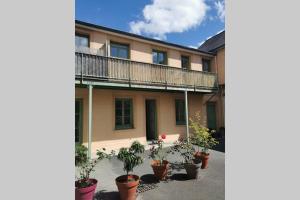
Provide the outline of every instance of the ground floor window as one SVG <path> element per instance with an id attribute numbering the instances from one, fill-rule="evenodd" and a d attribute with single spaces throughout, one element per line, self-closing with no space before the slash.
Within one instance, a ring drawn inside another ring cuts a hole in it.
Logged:
<path id="1" fill-rule="evenodd" d="M 176 118 L 176 125 L 184 125 L 186 124 L 185 109 L 185 104 L 184 100 L 180 99 L 176 99 L 175 102 Z"/>
<path id="2" fill-rule="evenodd" d="M 115 128 L 118 129 L 126 129 L 133 128 L 133 110 L 132 99 L 126 98 L 118 98 L 116 99 L 115 100 Z"/>
<path id="3" fill-rule="evenodd" d="M 76 99 L 75 102 L 75 143 L 81 143 L 82 141 L 82 100 L 78 99 Z"/>

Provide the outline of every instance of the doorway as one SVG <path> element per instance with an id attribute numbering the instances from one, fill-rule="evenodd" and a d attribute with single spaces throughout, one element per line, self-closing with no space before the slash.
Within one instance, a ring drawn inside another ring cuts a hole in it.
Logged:
<path id="1" fill-rule="evenodd" d="M 217 130 L 217 126 L 216 113 L 216 103 L 214 102 L 208 102 L 207 105 L 207 125 L 209 129 L 213 130 Z"/>
<path id="2" fill-rule="evenodd" d="M 146 99 L 145 103 L 146 111 L 146 137 L 147 141 L 156 140 L 157 138 L 157 119 L 156 104 L 156 100 L 150 99 Z"/>

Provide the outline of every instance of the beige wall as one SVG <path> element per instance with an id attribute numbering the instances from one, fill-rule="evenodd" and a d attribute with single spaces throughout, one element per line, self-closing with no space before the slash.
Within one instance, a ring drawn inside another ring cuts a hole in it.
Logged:
<path id="1" fill-rule="evenodd" d="M 205 57 L 200 55 L 195 53 L 195 54 L 188 51 L 181 50 L 177 50 L 172 48 L 168 48 L 164 46 L 143 42 L 131 39 L 121 37 L 113 35 L 108 33 L 80 28 L 76 27 L 76 32 L 85 34 L 89 35 L 90 39 L 90 47 L 97 49 L 102 48 L 106 41 L 112 41 L 122 43 L 129 44 L 130 48 L 130 59 L 136 61 L 144 62 L 148 63 L 152 63 L 152 50 L 154 49 L 164 51 L 166 51 L 168 59 L 167 63 L 169 66 L 181 68 L 181 55 L 190 56 L 190 68 L 193 70 L 202 71 L 202 57 Z M 207 56 L 206 59 L 210 59 Z"/>
<path id="2" fill-rule="evenodd" d="M 220 85 L 226 84 L 225 83 L 225 48 L 221 49 L 217 52 L 216 60 L 217 59 L 218 75 L 218 80 Z"/>
<path id="3" fill-rule="evenodd" d="M 186 132 L 185 125 L 176 125 L 175 110 L 175 99 L 181 98 L 184 99 L 184 93 L 149 92 L 139 91 L 118 90 L 100 89 L 95 88 L 93 91 L 93 125 L 92 148 L 92 152 L 94 155 L 97 149 L 104 147 L 108 149 L 117 149 L 123 146 L 129 146 L 132 141 L 138 140 L 146 145 L 146 128 L 145 103 L 145 99 L 156 99 L 157 107 L 157 127 L 159 136 L 164 133 L 167 135 L 166 142 L 173 142 L 178 138 L 180 134 L 185 135 Z M 115 113 L 114 99 L 117 97 L 129 97 L 133 99 L 133 108 L 134 128 L 125 130 L 115 130 Z M 83 143 L 87 144 L 88 128 L 88 88 L 75 88 L 75 97 L 83 100 Z M 202 111 L 202 95 L 198 94 L 189 94 L 189 111 L 191 117 L 196 111 Z"/>

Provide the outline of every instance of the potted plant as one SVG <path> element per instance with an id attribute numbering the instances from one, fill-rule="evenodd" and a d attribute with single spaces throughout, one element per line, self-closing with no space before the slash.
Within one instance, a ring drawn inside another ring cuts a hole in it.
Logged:
<path id="1" fill-rule="evenodd" d="M 130 147 L 131 148 L 121 148 L 117 156 L 117 158 L 123 162 L 123 168 L 126 173 L 126 175 L 118 176 L 115 180 L 122 200 L 135 200 L 136 198 L 136 190 L 138 186 L 140 180 L 139 176 L 133 174 L 129 174 L 129 172 L 132 172 L 134 168 L 135 167 L 143 163 L 143 159 L 140 154 L 144 152 L 145 149 L 144 146 L 137 141 L 134 141 Z"/>
<path id="2" fill-rule="evenodd" d="M 201 168 L 204 169 L 206 169 L 208 166 L 209 153 L 209 149 L 213 147 L 214 146 L 219 143 L 212 135 L 212 134 L 214 131 L 212 130 L 211 132 L 207 132 L 201 135 L 202 147 L 202 164 Z"/>
<path id="3" fill-rule="evenodd" d="M 192 144 L 187 141 L 187 139 L 180 138 L 180 139 L 173 144 L 175 145 L 171 147 L 171 151 L 173 155 L 176 151 L 177 152 L 183 157 L 184 161 L 184 167 L 187 173 L 187 176 L 191 179 L 197 179 L 201 166 L 201 161 L 198 160 L 194 158 L 195 149 L 194 148 Z"/>
<path id="4" fill-rule="evenodd" d="M 208 149 L 212 147 L 218 143 L 218 141 L 214 139 L 212 135 L 214 132 L 214 130 L 210 131 L 206 126 L 201 125 L 201 116 L 199 111 L 195 115 L 194 119 L 190 119 L 190 127 L 193 131 L 193 133 L 191 137 L 190 138 L 192 144 L 197 146 L 198 149 L 194 154 L 195 159 L 197 162 L 202 161 L 202 165 L 201 167 L 202 169 L 207 168 L 209 156 Z M 200 147 L 202 147 L 202 152 L 200 151 Z"/>
<path id="5" fill-rule="evenodd" d="M 75 166 L 79 168 L 79 177 L 75 182 L 75 199 L 78 200 L 92 200 L 94 195 L 95 190 L 98 182 L 96 179 L 90 178 L 90 175 L 97 163 L 105 158 L 110 158 L 110 155 L 105 153 L 105 148 L 101 149 L 104 151 L 97 150 L 97 158 L 95 159 L 89 159 L 87 156 L 87 149 L 85 146 L 81 145 L 76 145 L 75 154 Z"/>
<path id="6" fill-rule="evenodd" d="M 168 170 L 169 163 L 166 159 L 167 153 L 163 148 L 163 143 L 164 143 L 163 139 L 166 139 L 166 135 L 165 134 L 161 135 L 161 139 L 158 140 L 156 145 L 153 141 L 152 146 L 150 149 L 149 159 L 150 158 L 152 158 L 151 166 L 153 170 L 155 177 L 159 179 L 159 180 L 163 180 L 166 178 Z"/>

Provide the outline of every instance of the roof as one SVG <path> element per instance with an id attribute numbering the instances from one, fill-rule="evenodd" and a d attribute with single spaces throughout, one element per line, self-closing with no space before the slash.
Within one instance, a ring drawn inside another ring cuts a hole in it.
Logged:
<path id="1" fill-rule="evenodd" d="M 225 46 L 225 30 L 221 32 L 206 40 L 198 49 L 203 51 L 207 51 L 213 53 L 214 53 L 220 48 Z"/>
<path id="2" fill-rule="evenodd" d="M 75 20 L 75 24 L 77 25 L 81 25 L 89 27 L 103 30 L 120 34 L 145 40 L 162 44 L 170 46 L 187 50 L 195 52 L 200 53 L 211 55 L 215 55 L 213 53 L 206 51 L 198 49 L 188 47 L 177 44 L 167 42 L 151 38 L 150 38 L 135 34 L 110 28 L 98 25 L 85 22 L 77 20 Z"/>

